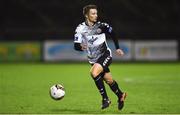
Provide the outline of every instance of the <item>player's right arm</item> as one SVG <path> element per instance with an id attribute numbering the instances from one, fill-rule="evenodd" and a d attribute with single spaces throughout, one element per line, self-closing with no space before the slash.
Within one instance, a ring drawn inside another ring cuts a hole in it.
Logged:
<path id="1" fill-rule="evenodd" d="M 74 43 L 74 49 L 78 51 L 83 51 L 87 49 L 87 46 L 84 44 L 78 43 Z"/>
<path id="2" fill-rule="evenodd" d="M 81 51 L 86 50 L 87 46 L 83 44 L 82 43 L 82 34 L 81 33 L 82 29 L 80 24 L 76 29 L 75 31 L 74 40 L 74 49 L 78 51 Z"/>

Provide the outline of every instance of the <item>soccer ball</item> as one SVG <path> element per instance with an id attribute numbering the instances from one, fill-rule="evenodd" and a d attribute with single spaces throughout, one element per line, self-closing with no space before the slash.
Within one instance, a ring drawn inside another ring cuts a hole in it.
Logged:
<path id="1" fill-rule="evenodd" d="M 53 85 L 50 89 L 50 96 L 55 100 L 61 100 L 65 95 L 65 90 L 63 86 L 59 84 L 57 84 Z"/>

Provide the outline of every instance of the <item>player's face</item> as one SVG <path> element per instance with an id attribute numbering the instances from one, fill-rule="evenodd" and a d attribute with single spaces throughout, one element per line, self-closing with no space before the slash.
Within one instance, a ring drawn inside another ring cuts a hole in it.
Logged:
<path id="1" fill-rule="evenodd" d="M 97 13 L 97 9 L 90 9 L 88 15 L 87 16 L 87 20 L 88 18 L 89 22 L 95 23 L 96 22 L 98 17 Z"/>

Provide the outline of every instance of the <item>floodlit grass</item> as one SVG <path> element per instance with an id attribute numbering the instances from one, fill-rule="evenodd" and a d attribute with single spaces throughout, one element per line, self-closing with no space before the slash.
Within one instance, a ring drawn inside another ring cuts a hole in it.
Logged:
<path id="1" fill-rule="evenodd" d="M 90 64 L 0 64 L 0 113 L 22 113 L 29 114 L 38 113 L 71 114 L 112 114 L 126 113 L 131 114 L 131 113 L 142 114 L 150 113 L 151 114 L 156 113 L 161 114 L 170 113 L 168 114 L 176 113 L 180 113 L 180 63 L 174 63 L 140 64 L 136 63 L 130 64 L 131 63 L 119 64 L 113 63 L 110 67 L 113 77 L 119 84 L 122 90 L 128 92 L 128 94 L 123 111 L 118 111 L 117 106 L 117 98 L 109 88 L 107 84 L 106 87 L 109 97 L 112 102 L 111 106 L 105 110 L 100 110 L 101 102 L 101 97 L 92 79 L 89 74 Z M 60 83 L 65 87 L 66 93 L 65 97 L 62 100 L 58 101 L 53 100 L 49 95 L 49 89 L 52 85 L 58 83 Z"/>

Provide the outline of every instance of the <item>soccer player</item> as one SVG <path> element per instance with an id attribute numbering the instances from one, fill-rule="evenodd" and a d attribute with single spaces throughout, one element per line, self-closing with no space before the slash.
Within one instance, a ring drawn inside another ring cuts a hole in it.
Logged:
<path id="1" fill-rule="evenodd" d="M 111 51 L 106 42 L 106 34 L 109 34 L 113 40 L 116 48 L 116 53 L 121 56 L 125 54 L 124 53 L 119 47 L 118 41 L 115 36 L 114 32 L 111 26 L 106 23 L 104 23 L 97 21 L 98 16 L 97 11 L 97 6 L 95 5 L 88 5 L 83 8 L 83 14 L 85 18 L 85 22 L 82 23 L 78 25 L 75 31 L 74 40 L 74 49 L 80 51 L 86 51 L 89 62 L 92 66 L 90 70 L 90 73 L 95 82 L 96 85 L 102 97 L 102 104 L 101 109 L 106 109 L 104 108 L 110 107 L 109 106 L 111 102 L 107 95 L 106 90 L 104 85 L 104 81 L 108 84 L 113 92 L 117 95 L 118 99 L 118 109 L 120 110 L 122 109 L 124 105 L 124 101 L 126 97 L 126 93 L 122 92 L 119 88 L 118 84 L 115 80 L 114 81 L 110 72 L 109 65 L 111 64 L 112 60 L 112 56 Z"/>

